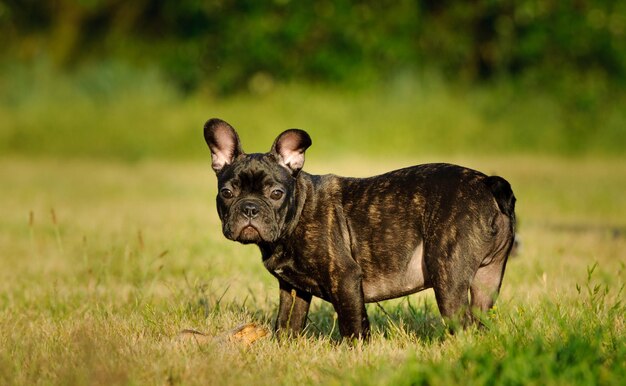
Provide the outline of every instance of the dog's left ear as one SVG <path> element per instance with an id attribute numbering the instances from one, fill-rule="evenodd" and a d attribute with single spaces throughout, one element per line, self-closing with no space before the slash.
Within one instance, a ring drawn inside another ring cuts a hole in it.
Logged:
<path id="1" fill-rule="evenodd" d="M 301 170 L 304 164 L 306 149 L 311 146 L 312 142 L 310 136 L 305 131 L 298 129 L 289 129 L 280 134 L 276 139 L 272 147 L 271 152 L 277 159 L 280 164 L 289 169 L 294 176 Z"/>

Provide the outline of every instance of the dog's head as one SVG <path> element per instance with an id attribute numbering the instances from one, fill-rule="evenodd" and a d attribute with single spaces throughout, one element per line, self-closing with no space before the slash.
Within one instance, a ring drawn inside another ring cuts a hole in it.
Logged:
<path id="1" fill-rule="evenodd" d="M 234 128 L 224 121 L 215 118 L 207 121 L 204 127 L 204 137 L 211 151 L 212 165 L 218 179 L 217 207 L 224 235 L 229 239 L 243 243 L 259 243 L 276 241 L 281 237 L 290 224 L 296 221 L 296 200 L 297 196 L 296 179 L 304 163 L 304 153 L 312 142 L 306 131 L 295 129 L 286 130 L 276 138 L 271 149 L 268 153 L 247 154 L 243 152 L 239 138 Z"/>

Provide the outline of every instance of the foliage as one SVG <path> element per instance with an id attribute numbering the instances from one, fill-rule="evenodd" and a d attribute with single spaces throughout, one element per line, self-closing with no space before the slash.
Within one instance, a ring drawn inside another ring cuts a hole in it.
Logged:
<path id="1" fill-rule="evenodd" d="M 442 1 L 381 1 L 325 0 L 312 2 L 272 1 L 185 1 L 51 0 L 4 1 L 0 2 L 0 26 L 5 44 L 13 54 L 31 60 L 46 52 L 60 68 L 71 68 L 88 61 L 116 58 L 142 65 L 154 63 L 184 89 L 192 89 L 205 82 L 218 91 L 264 88 L 273 81 L 343 82 L 366 84 L 386 80 L 401 72 L 440 68 L 450 79 L 475 81 L 501 77 L 530 78 L 543 87 L 548 83 L 557 88 L 562 84 L 573 87 L 588 82 L 594 83 L 585 98 L 617 82 L 623 86 L 626 78 L 626 5 L 619 0 L 515 1 L 510 0 Z"/>
<path id="2" fill-rule="evenodd" d="M 286 127 L 299 126 L 321 134 L 334 133 L 336 146 L 359 145 L 358 153 L 375 143 L 376 151 L 462 153 L 505 152 L 579 154 L 620 154 L 626 146 L 626 3 L 617 0 L 519 1 L 502 0 L 450 1 L 323 1 L 310 2 L 212 1 L 24 0 L 0 0 L 0 136 L 0 149 L 9 153 L 102 156 L 132 159 L 154 156 L 200 155 L 195 128 L 211 116 L 226 114 L 236 125 L 263 135 L 263 139 Z M 255 104 L 254 118 L 247 117 Z"/>

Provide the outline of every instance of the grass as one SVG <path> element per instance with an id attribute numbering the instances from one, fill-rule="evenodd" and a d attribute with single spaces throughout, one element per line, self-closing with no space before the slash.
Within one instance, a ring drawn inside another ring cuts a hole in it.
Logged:
<path id="1" fill-rule="evenodd" d="M 624 292 L 626 252 L 626 164 L 623 157 L 626 117 L 617 100 L 597 113 L 602 119 L 586 121 L 550 96 L 502 86 L 465 90 L 447 86 L 435 78 L 399 79 L 377 89 L 354 92 L 298 85 L 273 86 L 268 92 L 220 98 L 199 93 L 184 99 L 155 72 L 140 73 L 117 63 L 101 63 L 66 75 L 54 74 L 46 66 L 2 68 L 8 76 L 0 78 L 0 265 L 0 384 L 306 384 L 620 384 L 626 376 L 626 344 Z M 214 204 L 215 184 L 208 153 L 200 135 L 203 121 L 216 115 L 237 126 L 247 152 L 266 151 L 280 130 L 298 125 L 314 137 L 305 168 L 309 172 L 365 176 L 412 164 L 435 161 L 454 162 L 506 177 L 515 188 L 522 246 L 520 255 L 509 262 L 501 296 L 485 331 L 469 331 L 451 337 L 445 332 L 431 291 L 367 306 L 374 333 L 369 344 L 341 345 L 332 306 L 315 299 L 306 336 L 283 343 L 267 338 L 248 348 L 235 345 L 182 343 L 175 338 L 181 329 L 193 328 L 214 336 L 247 321 L 271 326 L 277 306 L 278 285 L 262 266 L 257 248 L 233 243 L 222 238 Z"/>
<path id="2" fill-rule="evenodd" d="M 476 384 L 621 384 L 626 376 L 626 336 L 624 294 L 626 250 L 626 163 L 621 159 L 497 156 L 396 158 L 384 161 L 353 157 L 327 162 L 311 147 L 305 169 L 314 173 L 333 172 L 346 175 L 366 175 L 413 163 L 446 160 L 502 175 L 511 181 L 517 196 L 522 248 L 519 256 L 509 262 L 500 299 L 485 331 L 468 331 L 452 337 L 444 332 L 431 291 L 367 306 L 374 332 L 371 342 L 353 347 L 339 343 L 332 307 L 316 299 L 313 304 L 306 337 L 280 343 L 268 338 L 250 347 L 212 344 L 201 346 L 176 341 L 175 336 L 183 328 L 194 328 L 215 336 L 241 323 L 254 321 L 270 326 L 276 312 L 278 287 L 262 266 L 257 249 L 228 242 L 221 235 L 214 205 L 215 183 L 207 156 L 203 162 L 146 160 L 129 163 L 110 160 L 12 156 L 0 157 L 0 265 L 0 384 L 184 384 L 274 385 L 279 384 Z"/>
<path id="3" fill-rule="evenodd" d="M 221 97 L 201 92 L 184 99 L 153 70 L 139 71 L 115 62 L 106 62 L 80 69 L 69 75 L 56 73 L 44 64 L 33 66 L 0 64 L 4 76 L 0 80 L 0 153 L 18 155 L 74 156 L 132 160 L 159 159 L 202 159 L 205 155 L 205 146 L 201 139 L 201 125 L 211 117 L 223 118 L 239 129 L 247 152 L 266 151 L 278 132 L 295 126 L 310 131 L 317 153 L 336 158 L 347 154 L 392 155 L 411 158 L 415 155 L 449 154 L 479 156 L 517 153 L 576 155 L 620 155 L 626 147 L 626 112 L 621 93 L 592 111 L 567 105 L 559 97 L 540 90 L 525 90 L 510 84 L 494 85 L 471 89 L 452 86 L 432 75 L 418 77 L 400 77 L 383 85 L 366 90 L 350 91 L 310 85 L 276 85 L 265 92 Z"/>

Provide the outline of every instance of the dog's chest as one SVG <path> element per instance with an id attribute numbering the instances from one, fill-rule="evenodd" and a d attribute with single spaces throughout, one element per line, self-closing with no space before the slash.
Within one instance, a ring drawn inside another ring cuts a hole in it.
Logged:
<path id="1" fill-rule="evenodd" d="M 321 288 L 317 275 L 313 272 L 315 269 L 293 258 L 289 258 L 283 255 L 276 255 L 264 261 L 264 265 L 269 272 L 277 278 L 286 282 L 294 287 L 318 297 L 325 298 L 324 293 Z"/>

